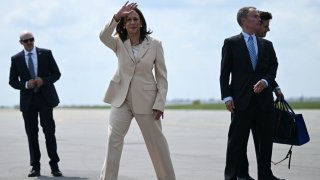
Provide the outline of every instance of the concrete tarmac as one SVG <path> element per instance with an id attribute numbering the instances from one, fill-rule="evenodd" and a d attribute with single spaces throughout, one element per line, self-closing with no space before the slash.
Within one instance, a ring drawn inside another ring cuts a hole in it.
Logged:
<path id="1" fill-rule="evenodd" d="M 0 109 L 0 180 L 21 180 L 25 179 L 56 180 L 98 180 L 106 149 L 107 123 L 110 111 L 106 109 L 58 109 L 53 110 L 56 123 L 56 135 L 60 160 L 59 166 L 65 177 L 57 178 L 52 177 L 50 173 L 49 160 L 46 152 L 44 136 L 40 128 L 39 138 L 42 156 L 41 161 L 41 176 L 37 178 L 28 178 L 27 175 L 30 169 L 28 146 L 21 112 L 14 109 Z M 166 110 L 162 121 L 164 133 L 168 141 L 177 180 L 224 180 L 224 172 L 227 136 L 230 120 L 230 114 L 225 110 L 218 111 L 188 110 Z M 296 110 L 296 113 L 302 113 L 304 117 L 311 138 L 310 142 L 302 146 L 294 146 L 291 165 L 291 169 L 287 168 L 288 160 L 276 165 L 272 165 L 272 170 L 277 177 L 293 180 L 320 180 L 320 110 Z M 145 145 L 137 123 L 133 120 L 126 138 L 121 160 L 119 175 L 119 180 L 156 180 L 155 173 Z M 249 139 L 248 152 L 250 164 L 250 176 L 257 178 L 257 169 L 252 138 Z M 286 145 L 274 144 L 273 155 L 274 162 L 283 159 L 290 147 Z"/>

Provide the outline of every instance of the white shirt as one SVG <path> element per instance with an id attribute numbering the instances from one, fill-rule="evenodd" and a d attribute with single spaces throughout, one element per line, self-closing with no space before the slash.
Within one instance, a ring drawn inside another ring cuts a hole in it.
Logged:
<path id="1" fill-rule="evenodd" d="M 141 45 L 142 44 L 140 44 L 133 46 L 134 45 L 131 46 L 132 48 L 133 53 L 135 58 L 137 58 L 137 56 L 139 52 Z"/>
<path id="2" fill-rule="evenodd" d="M 258 55 L 258 51 L 257 40 L 255 34 L 254 34 L 252 35 L 251 35 L 253 39 L 254 46 L 257 57 Z M 247 47 L 248 47 L 248 43 L 249 37 L 250 35 L 244 32 L 242 32 L 242 34 L 244 37 Z"/>
<path id="3" fill-rule="evenodd" d="M 26 63 L 29 69 L 29 65 L 28 60 L 29 58 L 28 54 L 31 53 L 32 53 L 31 57 L 33 62 L 34 67 L 35 75 L 37 78 L 38 70 L 38 61 L 37 57 L 36 48 L 33 48 L 29 53 L 28 51 L 24 49 L 25 59 Z M 28 83 L 27 81 L 25 85 L 26 89 L 28 89 L 27 83 Z"/>

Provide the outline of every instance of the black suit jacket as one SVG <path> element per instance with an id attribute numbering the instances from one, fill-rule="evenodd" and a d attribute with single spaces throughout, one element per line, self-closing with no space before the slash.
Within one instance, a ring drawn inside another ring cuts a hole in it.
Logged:
<path id="1" fill-rule="evenodd" d="M 230 96 L 234 99 L 235 107 L 238 110 L 242 110 L 246 109 L 254 92 L 253 91 L 253 87 L 259 80 L 264 79 L 268 82 L 269 86 L 262 91 L 261 93 L 256 95 L 258 103 L 262 106 L 263 109 L 273 109 L 273 102 L 272 89 L 270 85 L 274 82 L 276 75 L 278 64 L 276 56 L 271 42 L 267 40 L 257 38 L 258 52 L 258 61 L 256 66 L 256 70 L 254 71 L 250 60 L 250 56 L 247 48 L 245 40 L 242 34 L 241 34 L 225 39 L 224 44 L 222 50 L 222 54 L 220 78 L 221 97 L 223 99 Z"/>
<path id="2" fill-rule="evenodd" d="M 277 87 L 279 87 L 279 86 L 276 81 L 273 81 L 272 85 L 271 83 L 271 86 L 273 90 Z"/>
<path id="3" fill-rule="evenodd" d="M 58 95 L 55 88 L 54 83 L 60 78 L 61 74 L 53 56 L 51 51 L 46 49 L 38 48 L 36 46 L 36 50 L 38 62 L 38 77 L 41 77 L 43 81 L 43 86 L 39 87 L 39 92 L 45 98 L 47 102 L 51 107 L 55 107 L 59 104 L 59 100 Z M 20 90 L 20 111 L 27 111 L 31 101 L 32 97 L 34 94 L 32 89 L 26 89 L 25 85 L 27 81 L 31 79 L 30 73 L 26 63 L 24 51 L 22 51 L 17 54 L 11 57 L 11 63 L 9 80 L 9 84 L 14 88 Z"/>
<path id="4" fill-rule="evenodd" d="M 276 56 L 275 50 L 274 50 L 272 42 L 268 40 L 261 38 L 258 39 L 262 41 L 265 48 L 270 55 L 272 57 L 276 59 L 277 59 Z M 273 90 L 277 87 L 279 86 L 277 82 L 276 81 L 275 79 L 274 81 L 269 84 L 269 85 L 272 89 Z"/>

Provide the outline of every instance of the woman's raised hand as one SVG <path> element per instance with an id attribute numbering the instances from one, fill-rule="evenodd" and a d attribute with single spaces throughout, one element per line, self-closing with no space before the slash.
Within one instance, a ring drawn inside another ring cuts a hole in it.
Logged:
<path id="1" fill-rule="evenodd" d="M 114 16 L 115 20 L 118 21 L 123 17 L 127 16 L 129 14 L 138 6 L 137 3 L 132 3 L 128 4 L 129 2 L 128 0 Z"/>

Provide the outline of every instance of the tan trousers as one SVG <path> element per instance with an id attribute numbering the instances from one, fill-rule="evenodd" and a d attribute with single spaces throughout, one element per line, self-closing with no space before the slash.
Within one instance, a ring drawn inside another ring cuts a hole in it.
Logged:
<path id="1" fill-rule="evenodd" d="M 132 109 L 131 97 L 130 96 L 130 91 L 129 91 L 127 99 L 123 105 L 119 108 L 113 107 L 111 109 L 108 130 L 107 153 L 106 157 L 100 177 L 100 180 L 117 180 L 121 155 L 123 147 L 124 138 L 127 132 L 134 116 L 140 128 L 150 156 L 157 176 L 157 180 L 175 180 L 175 175 L 170 156 L 168 145 L 165 137 L 162 132 L 161 120 L 155 120 L 152 114 L 135 114 Z"/>

